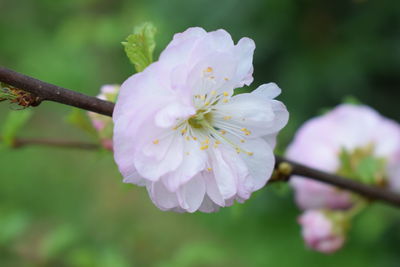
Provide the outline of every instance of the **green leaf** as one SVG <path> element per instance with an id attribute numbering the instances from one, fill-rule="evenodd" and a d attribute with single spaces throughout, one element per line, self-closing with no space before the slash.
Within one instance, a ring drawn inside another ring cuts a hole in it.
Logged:
<path id="1" fill-rule="evenodd" d="M 374 184 L 379 176 L 383 173 L 385 164 L 383 160 L 378 158 L 375 158 L 371 156 L 362 159 L 359 163 L 356 169 L 356 172 L 363 183 L 370 184 Z"/>
<path id="2" fill-rule="evenodd" d="M 18 132 L 27 122 L 32 115 L 33 113 L 34 112 L 30 109 L 25 109 L 23 110 L 15 111 L 11 111 L 9 112 L 5 122 L 3 125 L 1 133 L 3 143 L 7 146 L 9 147 L 13 146 L 14 140 Z"/>
<path id="3" fill-rule="evenodd" d="M 372 185 L 379 184 L 385 180 L 385 171 L 386 161 L 382 158 L 374 156 L 373 151 L 373 147 L 369 146 L 363 148 L 358 148 L 351 152 L 343 148 L 342 149 L 339 155 L 340 166 L 336 174 L 356 180 L 357 180 L 363 183 Z"/>
<path id="4" fill-rule="evenodd" d="M 134 66 L 137 72 L 141 72 L 149 65 L 153 62 L 153 52 L 155 48 L 156 43 L 154 37 L 156 33 L 156 28 L 150 23 L 145 23 L 135 28 L 133 33 L 127 37 L 126 42 L 122 42 L 126 53 L 129 59 Z"/>
<path id="5" fill-rule="evenodd" d="M 80 109 L 74 108 L 73 108 L 70 114 L 66 117 L 66 121 L 72 125 L 84 131 L 90 135 L 97 138 L 97 132 L 91 123 L 89 119 Z"/>
<path id="6" fill-rule="evenodd" d="M 363 104 L 360 100 L 353 96 L 349 95 L 345 97 L 344 97 L 342 101 L 342 102 L 346 104 L 361 105 Z"/>

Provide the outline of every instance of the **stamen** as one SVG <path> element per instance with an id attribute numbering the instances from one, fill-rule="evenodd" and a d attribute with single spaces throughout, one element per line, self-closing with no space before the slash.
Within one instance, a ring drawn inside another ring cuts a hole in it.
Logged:
<path id="1" fill-rule="evenodd" d="M 207 171 L 211 172 L 212 170 L 212 168 L 207 168 Z"/>
<path id="2" fill-rule="evenodd" d="M 224 120 L 228 120 L 232 118 L 232 116 L 224 116 L 223 118 Z"/>
<path id="3" fill-rule="evenodd" d="M 229 93 L 225 91 L 224 93 L 223 91 L 223 95 L 226 96 L 224 97 L 229 96 Z"/>
<path id="4" fill-rule="evenodd" d="M 159 143 L 159 139 L 155 139 L 154 141 L 153 139 L 153 144 L 158 144 Z"/>
<path id="5" fill-rule="evenodd" d="M 252 133 L 246 128 L 242 128 L 241 131 L 243 131 L 246 136 L 250 135 Z"/>

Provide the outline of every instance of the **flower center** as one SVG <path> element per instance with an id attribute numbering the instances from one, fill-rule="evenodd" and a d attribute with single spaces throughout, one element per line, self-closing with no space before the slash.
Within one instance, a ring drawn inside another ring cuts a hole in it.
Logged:
<path id="1" fill-rule="evenodd" d="M 212 124 L 212 113 L 206 110 L 201 109 L 197 111 L 195 115 L 188 119 L 188 123 L 192 128 L 199 129 L 203 127 L 205 122 L 208 124 Z"/>

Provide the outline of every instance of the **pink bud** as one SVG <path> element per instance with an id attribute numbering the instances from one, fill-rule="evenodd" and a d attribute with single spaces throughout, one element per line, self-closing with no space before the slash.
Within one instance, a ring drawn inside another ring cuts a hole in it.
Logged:
<path id="1" fill-rule="evenodd" d="M 112 139 L 112 133 L 113 123 L 112 118 L 92 112 L 88 112 L 88 115 L 91 121 L 93 126 L 97 131 L 101 140 L 101 143 L 104 148 L 111 151 L 113 146 Z M 100 93 L 97 98 L 108 101 L 114 102 L 118 94 L 119 90 L 119 85 L 105 85 L 101 87 Z"/>
<path id="2" fill-rule="evenodd" d="M 298 220 L 302 227 L 302 235 L 308 247 L 314 250 L 324 253 L 332 253 L 336 251 L 342 247 L 345 241 L 345 238 L 343 228 L 343 220 L 335 221 L 320 210 L 308 210 L 301 215 Z"/>

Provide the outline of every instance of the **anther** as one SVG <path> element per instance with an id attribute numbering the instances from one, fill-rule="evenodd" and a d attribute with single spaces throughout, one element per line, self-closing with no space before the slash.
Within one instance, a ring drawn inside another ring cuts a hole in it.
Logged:
<path id="1" fill-rule="evenodd" d="M 155 139 L 154 141 L 153 139 L 153 144 L 158 144 L 159 143 L 159 139 Z"/>

